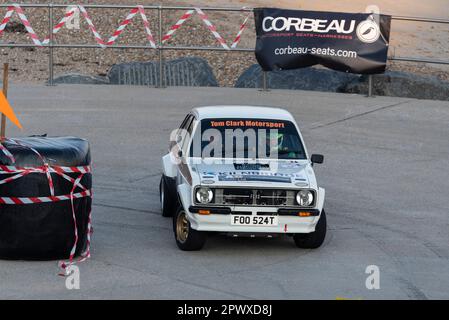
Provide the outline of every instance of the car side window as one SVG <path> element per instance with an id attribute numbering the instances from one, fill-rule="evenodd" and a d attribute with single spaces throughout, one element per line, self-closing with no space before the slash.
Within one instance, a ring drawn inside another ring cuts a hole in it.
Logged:
<path id="1" fill-rule="evenodd" d="M 181 148 L 184 149 L 184 145 L 186 144 L 186 140 L 189 140 L 189 137 L 186 137 L 188 130 L 191 125 L 194 118 L 193 114 L 188 114 L 183 121 L 178 129 L 177 129 L 175 141 L 170 143 L 177 145 Z"/>
<path id="2" fill-rule="evenodd" d="M 191 121 L 188 126 L 187 129 L 187 130 L 191 136 L 194 127 L 196 123 L 196 118 L 192 115 Z"/>
<path id="3" fill-rule="evenodd" d="M 189 117 L 185 125 L 185 127 L 183 127 L 183 129 L 188 130 L 188 129 L 190 126 L 192 122 L 193 118 L 192 114 L 191 116 L 190 114 Z"/>
<path id="4" fill-rule="evenodd" d="M 184 119 L 179 128 L 180 129 L 185 129 L 187 126 L 187 124 L 191 117 L 191 114 L 188 114 Z"/>
<path id="5" fill-rule="evenodd" d="M 187 131 L 189 136 L 188 139 L 184 139 L 182 147 L 185 151 L 187 151 L 188 145 L 190 142 L 192 138 L 192 135 L 193 129 L 196 123 L 196 120 L 194 116 L 192 115 L 190 120 L 187 125 L 186 130 Z"/>
<path id="6" fill-rule="evenodd" d="M 179 144 L 178 137 L 184 138 L 184 133 L 186 133 L 182 130 L 186 130 L 187 127 L 192 116 L 191 114 L 188 114 L 184 119 L 178 129 L 176 129 L 176 135 L 173 141 L 170 141 L 169 149 L 170 151 L 173 147 L 175 145 Z"/>

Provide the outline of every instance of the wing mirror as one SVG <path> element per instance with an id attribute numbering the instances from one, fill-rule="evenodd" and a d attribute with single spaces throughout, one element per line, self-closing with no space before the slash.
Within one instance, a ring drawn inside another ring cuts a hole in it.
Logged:
<path id="1" fill-rule="evenodd" d="M 316 163 L 317 164 L 322 164 L 324 161 L 324 156 L 320 154 L 313 154 L 312 153 L 311 158 L 312 165 Z"/>

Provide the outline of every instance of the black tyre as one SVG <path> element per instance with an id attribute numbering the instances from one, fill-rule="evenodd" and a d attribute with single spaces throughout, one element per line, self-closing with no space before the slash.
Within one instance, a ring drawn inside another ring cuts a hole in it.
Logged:
<path id="1" fill-rule="evenodd" d="M 327 228 L 327 224 L 325 211 L 323 210 L 320 218 L 317 224 L 314 232 L 306 234 L 294 234 L 293 238 L 295 243 L 298 248 L 311 249 L 315 249 L 321 246 L 325 239 Z"/>
<path id="2" fill-rule="evenodd" d="M 171 217 L 175 214 L 177 205 L 177 199 L 174 194 L 173 190 L 171 190 L 170 185 L 167 179 L 164 175 L 162 175 L 159 188 L 160 194 L 160 199 L 162 216 L 165 217 Z"/>
<path id="3" fill-rule="evenodd" d="M 190 222 L 188 221 L 187 216 L 181 205 L 173 218 L 173 226 L 175 238 L 177 245 L 181 250 L 186 251 L 194 251 L 201 250 L 204 245 L 206 241 L 207 235 L 205 232 L 200 232 L 195 230 L 191 228 Z"/>

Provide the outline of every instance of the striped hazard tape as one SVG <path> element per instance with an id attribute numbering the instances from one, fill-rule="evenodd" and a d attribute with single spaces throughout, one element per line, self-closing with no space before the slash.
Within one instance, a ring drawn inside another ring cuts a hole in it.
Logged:
<path id="1" fill-rule="evenodd" d="M 146 37 L 152 49 L 157 49 L 155 41 L 150 28 L 150 24 L 144 10 L 143 6 L 139 5 L 130 12 L 123 22 L 121 22 L 118 28 L 109 39 L 107 42 L 104 41 L 84 6 L 80 5 L 74 5 L 52 29 L 52 33 L 53 35 L 57 34 L 72 17 L 75 13 L 79 11 L 88 25 L 89 30 L 91 31 L 97 44 L 102 48 L 113 45 L 117 39 L 138 12 L 139 13 L 143 21 L 144 28 L 146 33 Z M 13 4 L 12 6 L 8 7 L 6 15 L 0 25 L 0 37 L 3 33 L 6 26 L 11 19 L 12 14 L 16 12 L 26 29 L 35 44 L 39 46 L 45 46 L 50 44 L 50 36 L 48 36 L 41 42 L 33 29 L 19 4 Z"/>
<path id="2" fill-rule="evenodd" d="M 145 29 L 147 34 L 147 38 L 152 48 L 156 48 L 156 46 L 154 38 L 149 27 L 149 22 L 146 15 L 145 14 L 143 6 L 139 5 L 136 8 L 132 9 L 128 15 L 118 28 L 110 38 L 106 44 L 110 45 L 114 44 L 117 39 L 126 27 L 131 21 L 138 12 L 141 16 L 143 20 Z"/>
<path id="3" fill-rule="evenodd" d="M 8 22 L 9 22 L 13 13 L 16 12 L 29 35 L 35 45 L 39 46 L 43 46 L 42 45 L 37 35 L 31 26 L 30 23 L 23 10 L 20 6 L 19 4 L 13 4 L 7 8 L 7 12 L 1 24 L 0 25 L 0 36 L 2 35 Z"/>
<path id="4" fill-rule="evenodd" d="M 79 5 L 78 6 L 78 7 L 82 15 L 87 23 L 90 30 L 94 36 L 95 39 L 97 43 L 100 47 L 104 48 L 106 47 L 104 42 L 102 38 L 98 32 L 97 32 L 96 28 L 88 14 L 86 10 L 83 6 Z"/>
<path id="5" fill-rule="evenodd" d="M 239 31 L 230 48 L 224 39 L 217 30 L 216 27 L 210 20 L 203 10 L 199 8 L 195 8 L 194 10 L 187 10 L 182 16 L 174 25 L 170 27 L 169 31 L 163 36 L 162 41 L 164 43 L 171 39 L 176 31 L 196 12 L 212 34 L 224 49 L 228 50 L 235 49 L 238 45 L 241 39 L 241 37 L 252 14 L 252 12 L 249 12 L 241 26 L 240 25 Z"/>
<path id="6" fill-rule="evenodd" d="M 246 17 L 243 23 L 240 27 L 239 31 L 236 37 L 231 46 L 232 49 L 235 49 L 238 45 L 241 39 L 241 37 L 245 29 L 250 17 L 251 17 L 252 13 L 249 13 Z"/>
<path id="7" fill-rule="evenodd" d="M 52 172 L 53 171 L 59 173 L 91 173 L 91 167 L 89 166 L 69 167 L 52 165 L 50 168 Z M 26 167 L 12 166 L 0 165 L 0 173 L 13 173 L 31 170 L 39 170 L 43 167 Z M 5 151 L 9 153 L 9 152 L 1 143 L 0 146 L 4 148 Z M 3 150 L 1 147 L 0 149 Z"/>
<path id="8" fill-rule="evenodd" d="M 84 6 L 80 5 L 73 5 L 69 11 L 65 13 L 63 17 L 52 29 L 52 35 L 57 34 L 73 16 L 76 12 L 80 12 L 87 24 L 94 37 L 96 42 L 101 48 L 105 48 L 114 44 L 134 17 L 139 13 L 143 21 L 146 36 L 151 48 L 156 49 L 157 47 L 154 37 L 150 28 L 150 24 L 144 10 L 143 6 L 139 5 L 132 9 L 110 38 L 105 42 L 93 22 Z M 166 42 L 173 37 L 174 33 L 196 12 L 212 34 L 224 49 L 228 50 L 235 49 L 239 43 L 248 21 L 251 15 L 251 12 L 248 14 L 240 28 L 238 33 L 230 48 L 224 39 L 217 30 L 216 27 L 210 20 L 201 8 L 196 8 L 191 10 L 186 11 L 180 19 L 170 29 L 162 38 L 162 43 Z M 13 4 L 7 8 L 7 12 L 3 20 L 0 24 L 0 37 L 4 32 L 6 26 L 10 21 L 13 13 L 16 12 L 26 29 L 34 44 L 38 46 L 46 46 L 50 44 L 50 37 L 49 35 L 41 41 L 31 25 L 23 10 L 19 4 Z"/>
<path id="9" fill-rule="evenodd" d="M 187 10 L 183 15 L 170 29 L 167 33 L 167 34 L 163 36 L 162 41 L 164 43 L 170 39 L 173 35 L 184 23 L 186 21 L 195 13 L 195 10 Z"/>
<path id="10" fill-rule="evenodd" d="M 230 49 L 223 37 L 218 33 L 216 27 L 211 22 L 208 18 L 208 16 L 199 8 L 195 8 L 196 11 L 202 20 L 216 39 L 221 45 L 224 49 L 229 50 L 231 50 Z"/>
<path id="11" fill-rule="evenodd" d="M 10 176 L 0 180 L 0 185 L 6 184 L 31 174 L 45 174 L 49 184 L 50 196 L 40 197 L 0 197 L 0 205 L 24 205 L 44 203 L 52 203 L 64 201 L 70 201 L 74 226 L 74 236 L 75 240 L 70 253 L 68 261 L 60 261 L 59 266 L 64 270 L 60 275 L 67 275 L 67 267 L 76 263 L 84 261 L 90 257 L 90 251 L 91 235 L 93 231 L 91 221 L 91 210 L 88 214 L 87 241 L 86 249 L 77 261 L 74 260 L 78 242 L 78 231 L 75 210 L 75 205 L 74 200 L 87 197 L 92 197 L 92 190 L 87 188 L 80 183 L 84 176 L 91 173 L 91 166 L 79 166 L 73 167 L 49 165 L 44 157 L 35 149 L 15 139 L 6 139 L 7 142 L 21 146 L 30 150 L 42 161 L 42 166 L 32 167 L 23 167 L 11 165 L 0 165 L 0 175 L 6 175 Z M 55 195 L 54 192 L 53 180 L 51 176 L 52 173 L 58 175 L 72 184 L 71 193 L 64 195 Z M 0 142 L 0 150 L 14 165 L 15 161 L 13 156 L 4 145 Z M 75 179 L 67 174 L 79 174 Z M 78 188 L 83 191 L 75 192 Z"/>
<path id="12" fill-rule="evenodd" d="M 57 25 L 53 27 L 52 32 L 53 36 L 54 35 L 59 32 L 59 31 L 72 17 L 76 12 L 79 12 L 79 8 L 76 6 L 70 8 L 72 9 L 65 13 L 64 17 L 61 20 Z M 42 42 L 43 45 L 48 45 L 50 41 L 50 37 L 48 35 Z"/>
<path id="13" fill-rule="evenodd" d="M 143 6 L 140 6 L 139 4 L 138 8 L 144 23 L 144 26 L 147 34 L 147 38 L 152 48 L 156 49 L 156 45 L 152 34 L 150 29 L 150 25 L 146 15 L 145 16 Z"/>
<path id="14" fill-rule="evenodd" d="M 1 142 L 0 144 L 0 152 L 1 150 L 3 154 L 13 163 L 15 163 L 15 159 L 14 157 L 9 151 L 6 147 L 5 148 Z"/>
<path id="15" fill-rule="evenodd" d="M 73 199 L 77 199 L 92 196 L 91 191 L 90 190 L 66 195 L 57 196 L 43 197 L 0 197 L 0 204 L 13 205 L 38 204 L 41 203 L 56 202 L 65 201 Z"/>

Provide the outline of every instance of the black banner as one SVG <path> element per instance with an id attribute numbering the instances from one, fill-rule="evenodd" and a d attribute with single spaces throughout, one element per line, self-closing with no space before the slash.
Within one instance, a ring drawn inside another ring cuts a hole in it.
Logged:
<path id="1" fill-rule="evenodd" d="M 387 57 L 391 20 L 391 16 L 374 14 L 303 11 L 299 10 L 287 10 L 271 8 L 259 8 L 254 10 L 257 36 L 256 51 L 256 57 L 263 70 L 269 71 L 301 68 L 319 64 L 335 70 L 360 74 L 370 74 L 381 73 L 385 71 Z"/>

